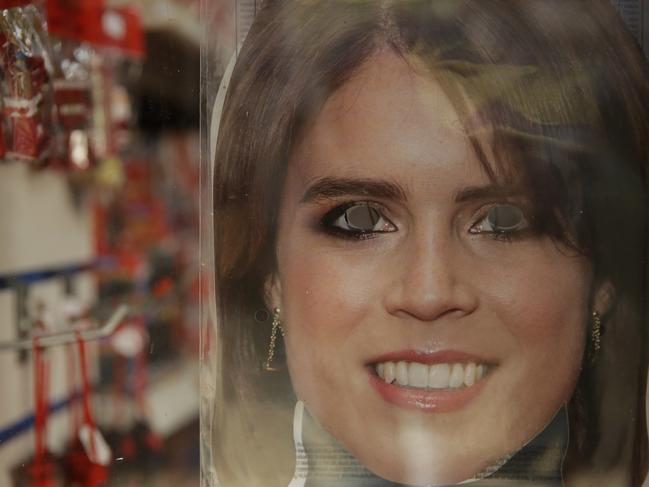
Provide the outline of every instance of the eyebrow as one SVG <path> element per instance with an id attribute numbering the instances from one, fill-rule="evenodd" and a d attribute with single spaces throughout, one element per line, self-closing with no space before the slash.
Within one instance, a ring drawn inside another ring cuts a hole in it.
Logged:
<path id="1" fill-rule="evenodd" d="M 301 203 L 307 203 L 320 198 L 331 198 L 350 195 L 389 199 L 401 201 L 407 201 L 406 194 L 402 187 L 395 183 L 383 180 L 346 178 L 337 178 L 325 177 L 317 180 L 311 185 L 307 189 L 301 200 Z"/>
<path id="2" fill-rule="evenodd" d="M 503 185 L 491 184 L 493 185 L 467 187 L 457 192 L 454 199 L 456 203 L 461 203 L 469 201 L 481 200 L 495 198 L 502 198 L 526 196 L 527 192 L 522 187 L 513 185 Z"/>

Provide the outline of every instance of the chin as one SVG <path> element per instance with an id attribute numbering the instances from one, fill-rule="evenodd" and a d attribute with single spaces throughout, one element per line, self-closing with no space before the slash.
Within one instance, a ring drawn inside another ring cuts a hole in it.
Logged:
<path id="1" fill-rule="evenodd" d="M 465 454 L 454 455 L 452 452 L 444 451 L 437 446 L 429 449 L 421 447 L 414 451 L 408 451 L 402 450 L 403 454 L 398 459 L 393 456 L 389 459 L 377 459 L 373 462 L 365 462 L 363 458 L 358 459 L 367 466 L 373 473 L 382 478 L 393 482 L 418 486 L 440 486 L 453 485 L 473 478 L 495 462 L 484 458 L 480 461 Z M 394 447 L 398 448 L 396 442 Z"/>
<path id="2" fill-rule="evenodd" d="M 415 486 L 441 486 L 454 485 L 475 477 L 475 476 L 481 469 L 474 471 L 469 471 L 465 468 L 437 468 L 430 470 L 434 462 L 430 461 L 427 465 L 420 466 L 410 465 L 399 468 L 382 471 L 380 469 L 374 472 L 378 476 L 388 481 Z"/>

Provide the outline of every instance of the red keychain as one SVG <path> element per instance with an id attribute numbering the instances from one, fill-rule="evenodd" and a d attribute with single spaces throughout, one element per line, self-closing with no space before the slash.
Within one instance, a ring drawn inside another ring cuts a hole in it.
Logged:
<path id="1" fill-rule="evenodd" d="M 33 460 L 27 467 L 27 472 L 29 480 L 27 485 L 31 487 L 56 487 L 60 484 L 56 481 L 58 473 L 58 467 L 53 457 L 47 450 L 47 427 L 48 413 L 49 365 L 48 360 L 43 354 L 43 349 L 38 343 L 38 338 L 34 338 L 33 350 L 34 364 L 33 362 L 34 376 L 35 411 L 34 427 L 35 435 L 35 454 Z"/>
<path id="2" fill-rule="evenodd" d="M 82 487 L 99 487 L 107 484 L 108 478 L 108 466 L 111 461 L 111 451 L 101 433 L 96 427 L 90 408 L 90 389 L 86 356 L 85 343 L 77 331 L 77 339 L 82 385 L 82 416 L 83 420 L 78 432 L 77 438 L 66 458 L 67 459 L 70 484 Z"/>
<path id="3" fill-rule="evenodd" d="M 69 407 L 70 435 L 71 440 L 65 453 L 62 458 L 65 469 L 65 478 L 68 485 L 82 485 L 85 474 L 87 457 L 79 438 L 79 433 L 82 423 L 82 412 L 79 406 L 80 398 L 77 389 L 77 375 L 76 371 L 78 364 L 75 351 L 75 344 L 70 344 L 66 354 L 67 360 L 68 382 L 68 388 L 70 400 Z"/>

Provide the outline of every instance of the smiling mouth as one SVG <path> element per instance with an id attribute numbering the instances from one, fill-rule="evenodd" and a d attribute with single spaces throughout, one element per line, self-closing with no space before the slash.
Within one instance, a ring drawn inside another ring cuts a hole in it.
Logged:
<path id="1" fill-rule="evenodd" d="M 499 363 L 473 354 L 451 349 L 429 352 L 407 349 L 387 353 L 367 363 L 370 384 L 383 400 L 397 407 L 429 413 L 448 413 L 461 410 L 482 394 Z"/>
<path id="2" fill-rule="evenodd" d="M 374 364 L 374 371 L 385 383 L 410 388 L 435 390 L 454 389 L 460 389 L 470 387 L 483 378 L 489 371 L 490 366 L 486 364 L 473 362 L 463 363 L 437 363 L 429 365 L 417 362 L 397 361 L 387 361 Z"/>

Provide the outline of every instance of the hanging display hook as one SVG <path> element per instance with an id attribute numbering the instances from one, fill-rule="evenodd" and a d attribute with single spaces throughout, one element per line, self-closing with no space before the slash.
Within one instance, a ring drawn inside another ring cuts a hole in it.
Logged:
<path id="1" fill-rule="evenodd" d="M 23 350 L 33 348 L 33 339 L 37 336 L 39 347 L 44 348 L 72 343 L 77 341 L 77 332 L 83 341 L 88 341 L 100 339 L 111 335 L 121 323 L 128 314 L 129 310 L 128 306 L 123 304 L 117 307 L 116 309 L 106 322 L 100 328 L 89 330 L 77 330 L 73 328 L 68 330 L 50 333 L 38 333 L 29 338 L 22 340 L 6 342 L 0 342 L 0 351 L 11 350 Z"/>

